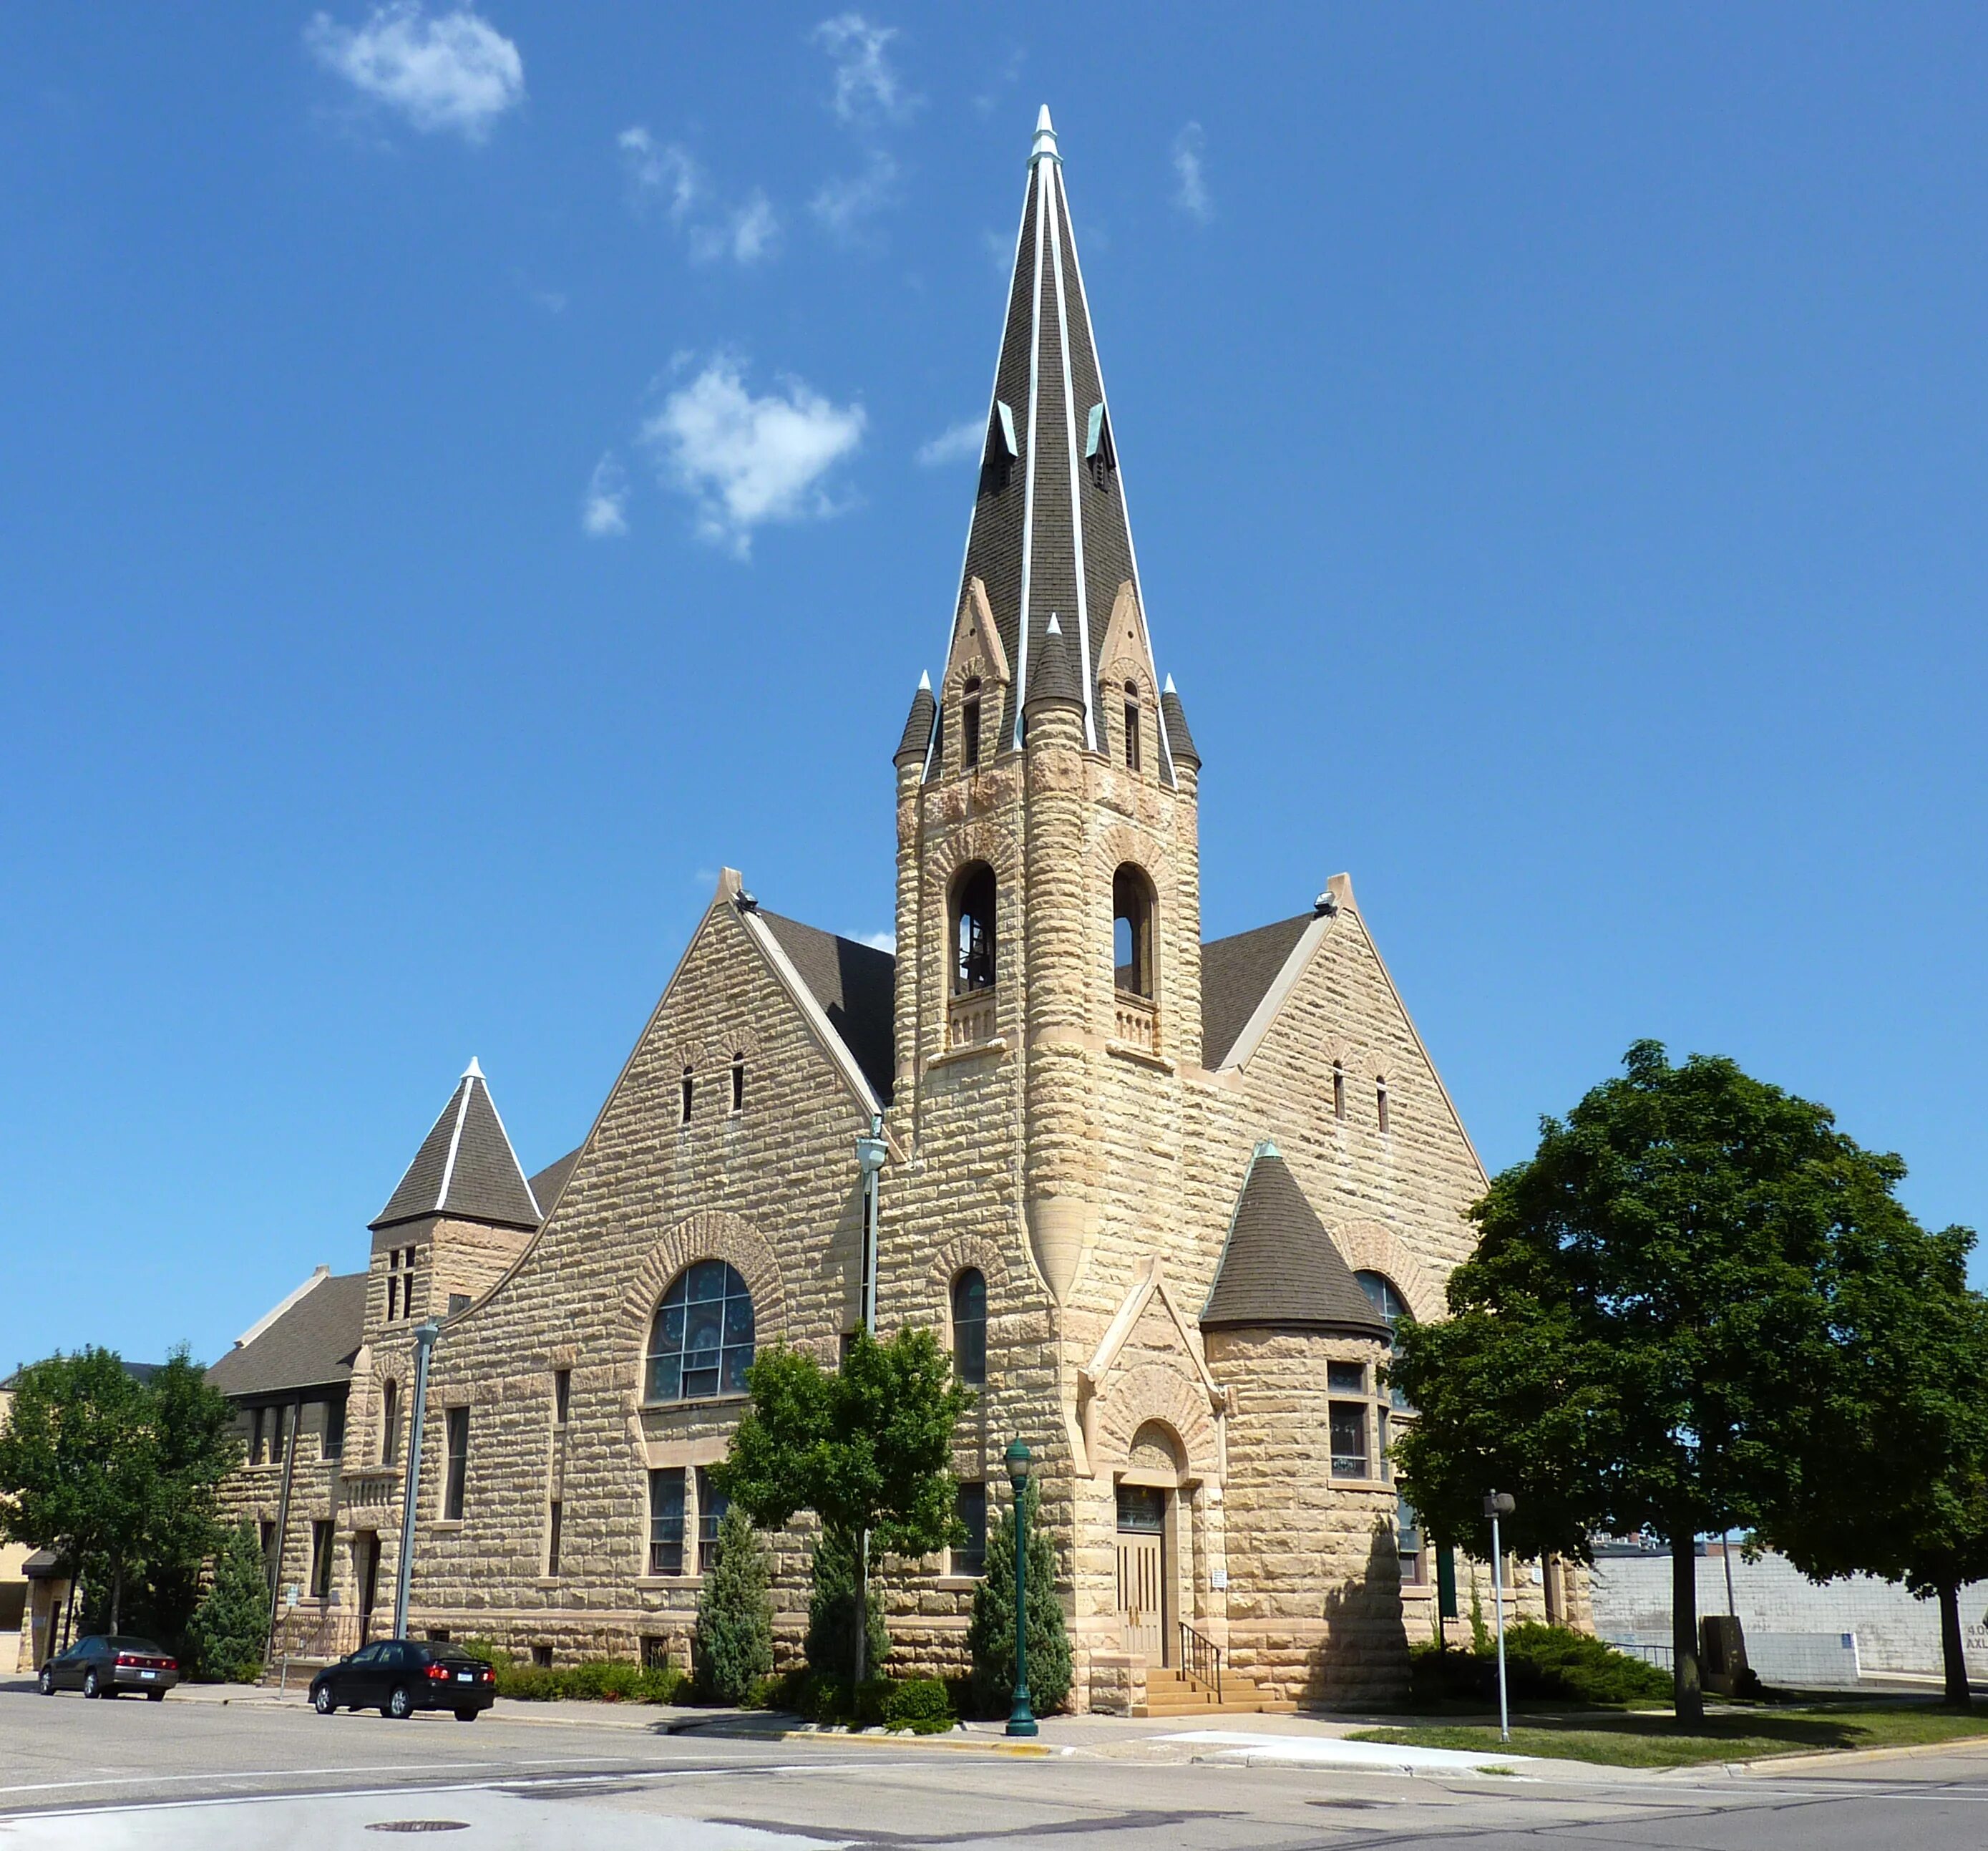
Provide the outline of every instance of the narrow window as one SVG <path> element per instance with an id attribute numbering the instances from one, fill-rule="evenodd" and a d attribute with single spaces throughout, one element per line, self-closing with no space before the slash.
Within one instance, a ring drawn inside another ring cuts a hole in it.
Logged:
<path id="1" fill-rule="evenodd" d="M 735 1054 L 731 1068 L 732 1112 L 735 1115 L 742 1112 L 745 1099 L 746 1071 L 746 1056 L 742 1051 Z"/>
<path id="2" fill-rule="evenodd" d="M 560 1369 L 554 1372 L 555 1420 L 558 1426 L 563 1426 L 568 1423 L 571 1372 L 570 1369 Z"/>
<path id="3" fill-rule="evenodd" d="M 466 1309 L 471 1302 L 471 1294 L 465 1292 L 451 1292 L 448 1297 L 448 1315 L 453 1316 Z"/>
<path id="4" fill-rule="evenodd" d="M 1388 1086 L 1384 1077 L 1377 1078 L 1376 1091 L 1377 1122 L 1379 1131 L 1384 1134 L 1389 1131 L 1389 1098 Z"/>
<path id="5" fill-rule="evenodd" d="M 446 1409 L 446 1440 L 447 1466 L 444 1514 L 446 1520 L 462 1520 L 465 1510 L 469 1418 L 469 1409 L 465 1406 Z"/>
<path id="6" fill-rule="evenodd" d="M 563 1502 L 556 1499 L 549 1501 L 546 1574 L 549 1577 L 557 1577 L 560 1572 L 560 1557 L 562 1536 Z"/>
<path id="7" fill-rule="evenodd" d="M 553 1648 L 549 1643 L 536 1643 L 532 1647 L 532 1662 L 535 1668 L 549 1669 L 553 1664 Z"/>
<path id="8" fill-rule="evenodd" d="M 276 1525 L 272 1519 L 263 1518 L 259 1523 L 261 1553 L 270 1575 L 273 1576 L 277 1572 L 277 1565 L 275 1559 Z"/>
<path id="9" fill-rule="evenodd" d="M 986 1381 L 987 1294 L 984 1274 L 977 1268 L 965 1268 L 955 1276 L 952 1285 L 951 1301 L 955 1375 L 962 1383 L 979 1386 Z"/>
<path id="10" fill-rule="evenodd" d="M 955 1513 L 965 1535 L 965 1541 L 950 1551 L 950 1568 L 955 1576 L 980 1576 L 986 1572 L 987 1521 L 986 1487 L 984 1482 L 970 1481 L 957 1484 Z"/>
<path id="11" fill-rule="evenodd" d="M 312 1551 L 309 1587 L 310 1598 L 322 1601 L 328 1599 L 330 1595 L 333 1555 L 333 1524 L 329 1520 L 314 1520 L 312 1525 Z"/>
<path id="12" fill-rule="evenodd" d="M 654 1469 L 649 1474 L 649 1538 L 647 1572 L 651 1576 L 679 1576 L 683 1571 L 685 1479 L 684 1467 Z"/>
<path id="13" fill-rule="evenodd" d="M 1114 976 L 1117 990 L 1148 999 L 1154 995 L 1152 946 L 1153 899 L 1151 885 L 1142 870 L 1130 863 L 1121 865 L 1114 875 L 1113 886 Z"/>
<path id="14" fill-rule="evenodd" d="M 692 1115 L 695 1085 L 691 1066 L 686 1063 L 682 1070 L 681 1081 L 681 1110 L 680 1123 L 685 1125 L 690 1123 Z"/>
<path id="15" fill-rule="evenodd" d="M 326 1403 L 325 1423 L 322 1443 L 322 1457 L 327 1460 L 340 1460 L 343 1455 L 347 1418 L 347 1403 L 342 1398 Z"/>
<path id="16" fill-rule="evenodd" d="M 1368 1426 L 1367 1373 L 1364 1363 L 1330 1362 L 1327 1365 L 1327 1387 L 1332 1396 L 1361 1396 L 1360 1400 L 1334 1399 L 1329 1402 L 1329 1431 L 1332 1477 L 1366 1479 L 1369 1475 Z"/>
<path id="17" fill-rule="evenodd" d="M 962 759 L 963 769 L 971 770 L 978 766 L 980 756 L 981 685 L 978 678 L 969 678 L 963 685 L 961 716 Z"/>
<path id="18" fill-rule="evenodd" d="M 249 1447 L 249 1464 L 263 1464 L 265 1443 L 264 1410 L 259 1407 L 250 1410 L 251 1435 Z"/>
<path id="19" fill-rule="evenodd" d="M 956 956 L 953 989 L 956 994 L 992 986 L 996 974 L 996 888 L 992 869 L 984 863 L 975 863 L 962 871 L 955 886 L 954 935 Z"/>
<path id="20" fill-rule="evenodd" d="M 1347 1109 L 1345 1077 L 1343 1063 L 1335 1060 L 1332 1069 L 1332 1092 L 1333 1108 L 1335 1120 L 1344 1122 Z"/>
<path id="21" fill-rule="evenodd" d="M 270 1409 L 272 1419 L 272 1432 L 269 1453 L 269 1464 L 281 1464 L 284 1458 L 286 1440 L 284 1409 L 279 1407 Z"/>
<path id="22" fill-rule="evenodd" d="M 1141 768 L 1140 705 L 1137 685 L 1128 682 L 1125 685 L 1124 712 L 1125 742 L 1125 763 L 1128 770 L 1137 773 Z"/>
<path id="23" fill-rule="evenodd" d="M 729 1500 L 712 1484 L 708 1468 L 701 1466 L 695 1468 L 698 1520 L 698 1543 L 697 1573 L 702 1575 L 712 1572 L 718 1565 L 719 1555 L 718 1529 Z"/>
<path id="24" fill-rule="evenodd" d="M 1406 1496 L 1398 1496 L 1397 1513 L 1397 1531 L 1401 1579 L 1404 1585 L 1421 1585 L 1424 1579 L 1422 1529 L 1418 1514 Z M 1548 1623 L 1553 1623 L 1551 1586 L 1549 1582 Z"/>
<path id="25" fill-rule="evenodd" d="M 398 1297 L 399 1278 L 397 1272 L 389 1272 L 386 1319 L 390 1323 L 396 1321 L 398 1315 Z M 394 1257 L 394 1264 L 397 1267 L 398 1256 L 397 1252 Z"/>
<path id="26" fill-rule="evenodd" d="M 395 1462 L 397 1448 L 397 1384 L 393 1379 L 387 1379 L 383 1387 L 380 1457 L 382 1465 L 391 1465 Z"/>

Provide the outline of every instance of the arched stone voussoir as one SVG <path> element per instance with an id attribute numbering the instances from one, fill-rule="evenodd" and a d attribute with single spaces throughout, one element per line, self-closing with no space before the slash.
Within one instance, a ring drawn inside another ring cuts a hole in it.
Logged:
<path id="1" fill-rule="evenodd" d="M 984 862 L 993 870 L 998 883 L 1006 888 L 1021 880 L 1021 859 L 1013 835 L 1005 829 L 982 817 L 969 822 L 931 844 L 925 858 L 922 871 L 928 890 L 943 898 L 955 871 L 972 862 Z"/>
<path id="2" fill-rule="evenodd" d="M 999 1291 L 1008 1281 L 1008 1265 L 1000 1246 L 989 1236 L 972 1233 L 959 1235 L 941 1245 L 933 1254 L 927 1276 L 935 1301 L 943 1307 L 948 1304 L 952 1281 L 961 1271 L 976 1267 L 986 1277 L 990 1294 Z"/>
<path id="3" fill-rule="evenodd" d="M 1417 1321 L 1434 1321 L 1446 1315 L 1442 1284 L 1395 1230 L 1378 1221 L 1359 1221 L 1330 1228 L 1330 1235 L 1351 1270 L 1378 1271 L 1389 1278 L 1405 1297 Z"/>
<path id="4" fill-rule="evenodd" d="M 1093 1469 L 1096 1474 L 1125 1468 L 1131 1459 L 1135 1434 L 1150 1421 L 1171 1429 L 1185 1452 L 1187 1470 L 1193 1475 L 1213 1480 L 1219 1474 L 1219 1450 L 1215 1423 L 1204 1389 L 1193 1376 L 1160 1362 L 1146 1362 L 1108 1376 L 1099 1394 Z"/>
<path id="5" fill-rule="evenodd" d="M 740 1217 L 720 1211 L 698 1211 L 657 1241 L 636 1272 L 624 1305 L 624 1342 L 640 1358 L 661 1296 L 677 1275 L 697 1261 L 714 1257 L 731 1264 L 744 1280 L 752 1298 L 756 1344 L 762 1346 L 784 1338 L 787 1315 L 779 1265 L 772 1246 L 756 1228 Z"/>

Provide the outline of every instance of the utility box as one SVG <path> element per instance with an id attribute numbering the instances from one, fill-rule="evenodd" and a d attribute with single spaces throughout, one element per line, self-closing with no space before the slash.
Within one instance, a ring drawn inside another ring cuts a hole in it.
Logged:
<path id="1" fill-rule="evenodd" d="M 1700 1659 L 1702 1683 L 1706 1688 L 1729 1697 L 1737 1694 L 1750 1683 L 1742 1623 L 1736 1614 L 1705 1616 L 1700 1621 Z"/>

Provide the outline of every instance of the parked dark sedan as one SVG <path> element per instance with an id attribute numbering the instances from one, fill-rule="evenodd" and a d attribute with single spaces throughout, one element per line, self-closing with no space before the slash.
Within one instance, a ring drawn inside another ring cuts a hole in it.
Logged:
<path id="1" fill-rule="evenodd" d="M 142 1690 L 151 1700 L 159 1700 L 180 1680 L 178 1661 L 154 1642 L 135 1636 L 89 1635 L 79 1639 L 65 1651 L 48 1660 L 40 1670 L 39 1688 L 42 1694 L 51 1695 L 60 1690 L 78 1690 L 88 1698 L 115 1697 L 126 1690 Z"/>
<path id="2" fill-rule="evenodd" d="M 489 1665 L 459 1647 L 444 1643 L 392 1640 L 374 1642 L 318 1673 L 309 1686 L 312 1703 L 320 1714 L 330 1715 L 340 1706 L 354 1709 L 377 1707 L 387 1717 L 402 1720 L 423 1709 L 451 1711 L 461 1721 L 472 1721 L 495 1700 L 495 1674 Z"/>

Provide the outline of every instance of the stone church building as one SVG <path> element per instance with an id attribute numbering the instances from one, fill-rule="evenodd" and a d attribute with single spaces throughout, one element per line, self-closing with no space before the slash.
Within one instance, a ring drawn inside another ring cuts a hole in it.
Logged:
<path id="1" fill-rule="evenodd" d="M 1386 1464 L 1391 1428 L 1412 1416 L 1377 1380 L 1397 1315 L 1437 1316 L 1486 1175 L 1344 875 L 1255 930 L 1204 942 L 1197 833 L 1202 755 L 1155 651 L 1055 134 L 1045 110 L 1035 136 L 966 548 L 938 682 L 920 682 L 894 751 L 895 958 L 776 912 L 728 869 L 578 1149 L 528 1176 L 473 1063 L 375 1222 L 364 1272 L 314 1277 L 216 1365 L 252 1448 L 232 1497 L 265 1526 L 288 1649 L 316 1656 L 390 1627 L 416 1324 L 438 1318 L 420 1484 L 411 1629 L 495 1638 L 548 1663 L 603 1653 L 683 1660 L 718 1511 L 707 1469 L 724 1456 L 755 1348 L 796 1345 L 830 1365 L 863 1315 L 865 1185 L 856 1142 L 881 1128 L 876 1323 L 934 1328 L 977 1395 L 954 1448 L 965 1545 L 945 1558 L 885 1565 L 894 1668 L 957 1669 L 989 1518 L 1007 1495 L 1001 1453 L 1018 1436 L 1036 1459 L 1076 1655 L 1075 1706 L 1121 1709 L 1204 1640 L 1272 1700 L 1372 1705 L 1405 1694 L 1408 1643 L 1432 1633 L 1433 1563 Z M 783 1650 L 796 1647 L 806 1614 L 806 1545 L 798 1530 L 778 1542 Z M 1580 1593 L 1553 1565 L 1516 1564 L 1513 1612 L 1565 1616 Z"/>

